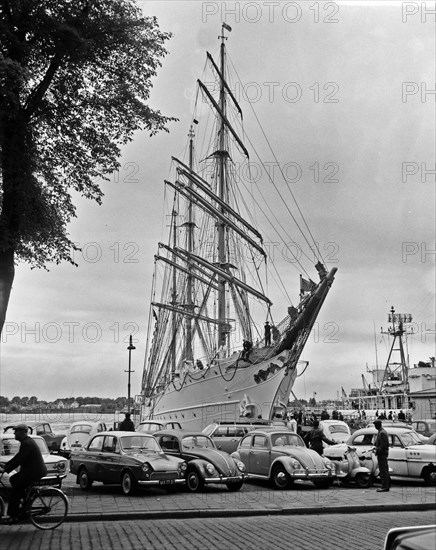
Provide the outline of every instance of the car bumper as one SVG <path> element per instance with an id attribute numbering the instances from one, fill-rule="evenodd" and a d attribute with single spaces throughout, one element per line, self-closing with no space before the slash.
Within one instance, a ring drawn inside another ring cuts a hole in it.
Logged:
<path id="1" fill-rule="evenodd" d="M 240 475 L 242 476 L 228 476 L 214 477 L 210 477 L 204 478 L 204 482 L 208 484 L 217 484 L 238 483 L 243 482 L 248 479 L 248 476 L 244 475 L 245 476 Z"/>
<path id="2" fill-rule="evenodd" d="M 297 469 L 289 473 L 292 479 L 304 480 L 323 479 L 334 478 L 335 474 L 333 470 L 319 469 L 315 470 L 309 469 Z"/>

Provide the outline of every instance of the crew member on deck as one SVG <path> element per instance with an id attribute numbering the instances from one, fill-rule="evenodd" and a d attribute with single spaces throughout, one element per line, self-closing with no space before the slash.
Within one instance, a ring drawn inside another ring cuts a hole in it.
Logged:
<path id="1" fill-rule="evenodd" d="M 248 340 L 244 340 L 243 345 L 243 351 L 241 357 L 242 360 L 249 361 L 249 356 L 252 349 L 252 342 Z"/>
<path id="2" fill-rule="evenodd" d="M 268 321 L 266 321 L 264 328 L 265 343 L 265 347 L 269 347 L 271 344 L 271 327 Z"/>

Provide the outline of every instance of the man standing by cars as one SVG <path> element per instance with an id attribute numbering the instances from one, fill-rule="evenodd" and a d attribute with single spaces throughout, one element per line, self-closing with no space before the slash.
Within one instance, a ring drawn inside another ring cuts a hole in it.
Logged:
<path id="1" fill-rule="evenodd" d="M 0 471 L 8 473 L 20 466 L 20 471 L 9 478 L 12 488 L 10 494 L 8 506 L 8 514 L 9 518 L 8 523 L 16 523 L 19 518 L 19 510 L 20 500 L 24 495 L 26 488 L 33 483 L 38 481 L 48 473 L 40 450 L 36 442 L 28 436 L 28 427 L 24 424 L 19 424 L 14 427 L 15 439 L 20 442 L 20 447 L 19 451 Z"/>
<path id="2" fill-rule="evenodd" d="M 377 492 L 389 492 L 390 486 L 390 482 L 388 462 L 389 446 L 388 434 L 382 426 L 382 421 L 378 419 L 373 422 L 378 432 L 375 442 L 375 453 L 377 457 L 382 485 L 381 488 L 377 488 Z"/>
<path id="3" fill-rule="evenodd" d="M 335 445 L 336 442 L 327 438 L 324 433 L 323 429 L 319 425 L 319 421 L 314 419 L 313 423 L 313 427 L 306 437 L 306 441 L 309 443 L 309 447 L 315 451 L 321 456 L 323 455 L 323 441 L 329 445 Z"/>
<path id="4" fill-rule="evenodd" d="M 124 431 L 135 431 L 135 427 L 133 421 L 132 422 L 130 413 L 125 413 L 125 418 L 121 423 L 119 427 L 119 430 Z"/>

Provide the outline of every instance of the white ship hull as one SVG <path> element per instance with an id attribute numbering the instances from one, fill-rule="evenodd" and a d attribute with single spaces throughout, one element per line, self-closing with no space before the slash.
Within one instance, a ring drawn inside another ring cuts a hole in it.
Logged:
<path id="1" fill-rule="evenodd" d="M 200 430 L 215 420 L 240 421 L 247 417 L 269 419 L 282 416 L 297 374 L 297 366 L 291 364 L 291 352 L 285 351 L 268 360 L 254 365 L 235 369 L 229 369 L 224 374 L 225 362 L 221 362 L 203 371 L 195 371 L 186 373 L 168 386 L 165 392 L 155 398 L 151 408 L 153 419 L 179 421 L 183 428 Z"/>

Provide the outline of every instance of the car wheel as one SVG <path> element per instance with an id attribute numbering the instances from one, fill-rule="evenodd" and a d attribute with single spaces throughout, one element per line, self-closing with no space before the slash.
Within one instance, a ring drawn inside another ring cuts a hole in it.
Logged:
<path id="1" fill-rule="evenodd" d="M 427 485 L 435 486 L 436 484 L 436 469 L 433 467 L 429 466 L 427 469 L 426 467 L 423 477 L 426 484 Z"/>
<path id="2" fill-rule="evenodd" d="M 366 488 L 370 487 L 371 483 L 371 479 L 369 474 L 363 473 L 357 473 L 354 479 L 356 483 L 359 488 Z"/>
<path id="3" fill-rule="evenodd" d="M 239 491 L 242 487 L 243 485 L 243 481 L 238 481 L 240 482 L 234 482 L 228 483 L 226 484 L 229 491 L 234 492 Z"/>
<path id="4" fill-rule="evenodd" d="M 78 481 L 79 485 L 82 490 L 89 490 L 92 486 L 93 481 L 92 480 L 89 476 L 87 471 L 86 468 L 82 467 L 79 471 L 78 476 Z"/>
<path id="5" fill-rule="evenodd" d="M 190 470 L 187 475 L 186 481 L 188 489 L 191 492 L 197 492 L 201 491 L 204 487 L 204 481 L 200 476 L 197 471 L 193 470 Z"/>
<path id="6" fill-rule="evenodd" d="M 316 480 L 313 480 L 313 482 L 316 488 L 321 489 L 326 489 L 330 487 L 332 485 L 333 481 L 332 479 L 320 479 Z"/>
<path id="7" fill-rule="evenodd" d="M 291 484 L 291 480 L 289 475 L 283 466 L 277 466 L 273 471 L 272 477 L 272 481 L 275 488 L 283 490 L 289 488 Z"/>
<path id="8" fill-rule="evenodd" d="M 122 490 L 125 496 L 126 495 L 130 495 L 134 492 L 137 487 L 137 484 L 135 479 L 132 473 L 127 471 L 123 473 L 121 483 Z"/>

